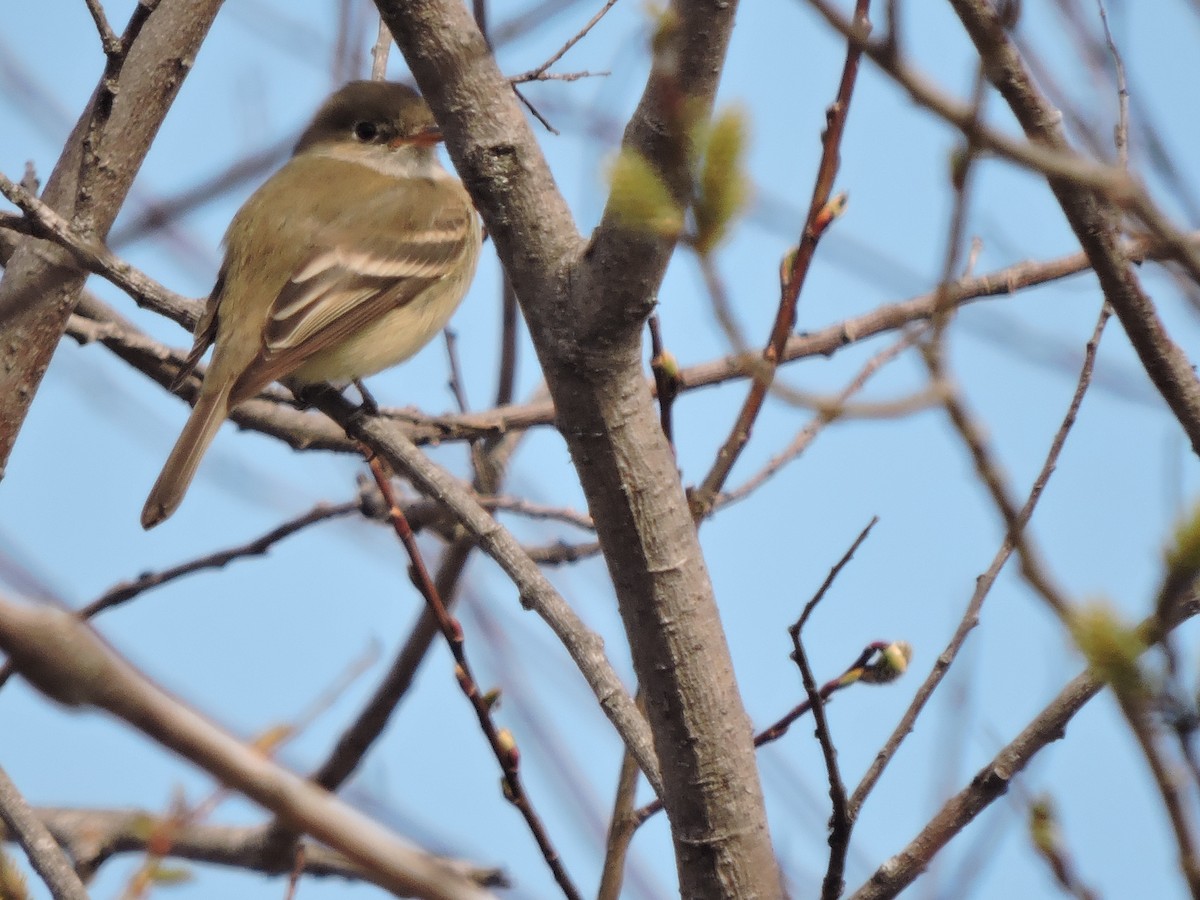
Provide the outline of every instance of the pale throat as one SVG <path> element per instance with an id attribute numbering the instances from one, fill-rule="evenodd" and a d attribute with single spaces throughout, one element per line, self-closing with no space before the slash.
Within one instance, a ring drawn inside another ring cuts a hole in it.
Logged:
<path id="1" fill-rule="evenodd" d="M 393 149 L 377 145 L 343 144 L 324 144 L 310 151 L 315 155 L 365 166 L 389 177 L 400 179 L 415 179 L 454 180 L 453 176 L 442 167 L 433 151 L 427 148 L 408 146 Z"/>

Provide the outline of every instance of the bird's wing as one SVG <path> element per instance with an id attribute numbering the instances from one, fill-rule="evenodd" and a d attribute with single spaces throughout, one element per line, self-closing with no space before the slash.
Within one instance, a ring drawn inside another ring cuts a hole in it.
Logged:
<path id="1" fill-rule="evenodd" d="M 255 392 L 270 381 L 284 377 L 316 355 L 337 345 L 388 312 L 413 301 L 430 286 L 453 272 L 476 238 L 471 230 L 480 228 L 463 189 L 449 181 L 421 180 L 412 182 L 397 182 L 366 202 L 360 203 L 319 231 L 310 248 L 274 300 L 263 327 L 263 343 L 260 355 L 242 377 L 238 395 Z M 345 241 L 347 227 L 355 235 L 352 246 Z"/>

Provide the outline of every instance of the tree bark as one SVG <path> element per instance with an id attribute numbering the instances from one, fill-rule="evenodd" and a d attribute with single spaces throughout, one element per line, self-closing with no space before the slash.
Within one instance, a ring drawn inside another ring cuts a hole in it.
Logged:
<path id="1" fill-rule="evenodd" d="M 589 243 L 581 238 L 521 110 L 464 6 L 454 0 L 378 0 L 378 5 L 443 128 L 452 158 L 475 200 L 518 297 L 555 402 L 558 428 L 566 441 L 586 495 L 616 592 L 661 764 L 665 806 L 671 821 L 682 897 L 781 897 L 779 876 L 767 829 L 749 722 L 741 702 L 712 589 L 670 445 L 662 431 L 640 364 L 641 330 L 676 242 L 629 232 L 609 213 Z M 670 51 L 660 54 L 624 140 L 653 164 L 680 201 L 690 190 L 680 121 L 671 117 L 672 90 L 685 90 L 690 115 L 709 115 L 737 4 L 676 0 L 668 14 L 675 17 Z"/>
<path id="2" fill-rule="evenodd" d="M 123 203 L 144 158 L 209 29 L 223 0 L 164 0 L 145 21 L 109 91 L 106 85 L 110 73 L 107 69 L 68 140 L 41 198 L 79 229 L 99 238 L 106 235 Z M 9 260 L 0 284 L 0 480 L 4 476 L 11 451 L 31 403 L 76 302 L 86 276 L 67 252 L 48 242 L 26 238 Z M 84 166 L 85 143 L 91 139 L 97 156 Z"/>

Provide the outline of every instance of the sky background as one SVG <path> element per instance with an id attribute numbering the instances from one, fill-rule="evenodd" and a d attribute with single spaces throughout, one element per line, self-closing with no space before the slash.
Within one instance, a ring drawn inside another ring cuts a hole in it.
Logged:
<path id="1" fill-rule="evenodd" d="M 806 642 L 818 679 L 836 676 L 870 640 L 907 639 L 916 650 L 911 674 L 890 688 L 848 690 L 829 709 L 844 779 L 855 785 L 945 644 L 1002 538 L 1002 526 L 941 410 L 898 419 L 841 421 L 753 497 L 724 511 L 700 530 L 747 710 L 757 728 L 769 724 L 801 697 L 786 628 L 872 515 L 881 521 L 809 623 Z M 9 593 L 83 606 L 114 583 L 256 537 L 319 502 L 352 500 L 361 464 L 353 458 L 291 451 L 271 439 L 225 426 L 178 514 L 148 535 L 137 522 L 145 495 L 186 417 L 186 406 L 100 348 L 63 341 L 34 403 L 0 488 L 0 578 Z M 358 659 L 375 662 L 281 753 L 297 772 L 313 770 L 372 689 L 421 609 L 392 536 L 379 526 L 347 520 L 319 525 L 276 546 L 268 556 L 178 581 L 98 620 L 100 633 L 158 682 L 245 738 L 296 720 Z M 198 298 L 212 286 L 224 226 L 266 172 L 153 234 L 122 240 L 122 228 L 153 200 L 180 194 L 246 156 L 294 138 L 320 100 L 351 73 L 335 68 L 336 3 L 228 0 L 152 149 L 110 244 L 122 257 L 175 291 Z M 1149 612 L 1170 527 L 1200 488 L 1195 460 L 1114 320 L 1102 340 L 1096 379 L 1032 525 L 1052 572 L 1074 601 L 1106 599 L 1132 621 Z M 1049 792 L 1083 879 L 1107 897 L 1184 897 L 1171 838 L 1145 766 L 1110 697 L 1100 696 L 946 852 L 907 897 L 1060 897 L 1023 827 L 1030 797 Z M 948 172 L 956 136 L 864 62 L 843 145 L 838 188 L 850 192 L 849 208 L 821 244 L 800 303 L 798 330 L 813 330 L 935 288 L 942 272 L 952 201 Z M 960 660 L 864 808 L 848 858 L 847 887 L 856 888 L 1055 695 L 1082 665 L 1046 607 L 1006 568 Z M 766 338 L 778 299 L 778 262 L 799 234 L 845 45 L 799 0 L 743 3 L 718 101 L 746 110 L 755 203 L 717 256 L 739 320 L 755 344 Z M 480 682 L 504 688 L 499 722 L 517 735 L 527 787 L 583 893 L 594 894 L 621 747 L 565 654 L 491 561 L 476 555 L 465 582 L 461 615 Z M 508 871 L 517 897 L 558 896 L 530 835 L 498 789 L 499 772 L 438 644 L 384 736 L 343 796 L 418 842 Z M 949 330 L 951 369 L 1023 499 L 1068 405 L 1101 299 L 1094 277 L 1087 275 L 965 308 Z M 0 691 L 0 763 L 34 805 L 166 808 L 176 790 L 198 802 L 212 780 L 101 715 L 63 712 L 15 680 Z M 45 179 L 104 66 L 95 29 L 80 0 L 0 1 L 0 170 L 18 179 L 28 159 Z M 554 68 L 611 72 L 607 77 L 529 86 L 527 94 L 562 133 L 536 128 L 559 185 L 586 234 L 603 210 L 606 165 L 647 76 L 649 19 L 641 2 L 624 0 Z M 1154 128 L 1187 185 L 1200 186 L 1193 150 L 1200 142 L 1189 89 L 1200 76 L 1200 14 L 1183 0 L 1144 5 L 1110 0 L 1111 25 L 1128 69 L 1133 120 Z M 815 896 L 826 864 L 827 779 L 810 726 L 804 723 L 759 755 L 775 845 L 796 897 Z M 1077 252 L 1078 246 L 1041 178 L 990 160 L 978 166 L 966 233 L 982 241 L 975 272 Z M 1070 101 L 1110 135 L 1116 92 L 1084 65 L 1054 2 L 1026 0 L 1020 31 Z M 660 291 L 660 312 L 666 343 L 685 367 L 729 352 L 693 259 L 679 252 Z M 496 389 L 500 272 L 488 246 L 473 288 L 454 321 L 470 405 L 485 409 Z M 905 54 L 948 92 L 968 96 L 976 58 L 946 3 L 902 3 Z M 676 403 L 676 442 L 685 484 L 702 479 L 746 392 L 741 384 L 689 392 Z M 584 504 L 562 439 L 544 427 L 522 442 L 507 492 L 581 510 Z M 593 559 L 550 575 L 632 683 L 615 602 L 602 562 Z M 445 347 L 437 340 L 412 361 L 369 382 L 380 403 L 452 412 Z M 497 51 L 504 72 L 537 67 L 588 20 L 601 3 L 580 1 Z M 662 816 L 638 832 L 625 895 L 642 898 L 674 896 L 674 863 Z M 811 413 L 772 399 L 729 483 L 738 486 L 790 441 Z M 837 392 L 887 339 L 784 367 L 781 381 L 810 392 Z M 281 897 L 283 882 L 196 866 L 194 883 L 168 890 L 179 899 Z M 1195 310 L 1160 266 L 1139 271 L 1174 339 L 1193 353 L 1200 335 Z M 910 353 L 871 382 L 862 399 L 888 401 L 923 387 L 923 366 Z M 184 347 L 191 338 L 95 278 L 89 287 L 157 338 Z M 1148 173 L 1151 195 L 1182 227 L 1196 228 L 1189 196 Z M 528 543 L 588 539 L 568 526 L 503 518 Z M 109 862 L 94 885 L 94 897 L 118 897 L 138 858 Z M 376 889 L 305 880 L 299 898 L 379 897 Z M 540 377 L 529 344 L 523 343 L 516 396 L 530 397 Z M 253 806 L 230 800 L 213 821 L 259 822 Z M 463 446 L 429 449 L 439 464 L 467 473 Z M 496 34 L 531 3 L 491 3 Z M 1011 116 L 991 97 L 989 120 L 1015 134 Z M 1194 675 L 1196 627 L 1178 639 Z M 132 2 L 105 5 L 115 27 L 126 21 Z M 1134 141 L 1132 166 L 1148 172 L 1149 148 Z M 1089 30 L 1099 27 L 1093 4 L 1078 3 Z M 407 76 L 397 54 L 389 73 Z"/>

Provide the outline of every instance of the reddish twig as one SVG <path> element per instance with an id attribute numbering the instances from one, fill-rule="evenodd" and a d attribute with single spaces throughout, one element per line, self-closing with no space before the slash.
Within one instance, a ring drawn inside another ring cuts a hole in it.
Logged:
<path id="1" fill-rule="evenodd" d="M 798 300 L 819 240 L 834 215 L 836 206 L 831 198 L 833 185 L 839 166 L 840 148 L 862 51 L 858 43 L 850 42 L 836 98 L 827 112 L 827 123 L 823 138 L 823 151 L 801 240 L 786 267 L 779 305 L 769 341 L 763 352 L 746 399 L 731 431 L 706 477 L 691 497 L 693 515 L 697 522 L 706 516 L 748 440 L 796 322 Z M 855 21 L 864 32 L 869 30 L 869 0 L 856 0 Z"/>
<path id="2" fill-rule="evenodd" d="M 581 896 L 575 888 L 530 801 L 518 776 L 519 754 L 514 740 L 507 730 L 497 728 L 491 716 L 493 702 L 479 689 L 466 658 L 461 625 L 447 610 L 425 564 L 414 534 L 393 491 L 389 474 L 385 469 L 382 459 L 368 450 L 366 454 L 374 479 L 388 506 L 388 517 L 398 538 L 409 555 L 413 582 L 424 598 L 455 660 L 456 676 L 460 687 L 474 708 L 479 723 L 503 772 L 505 796 L 521 812 L 563 894 L 571 900 L 581 900 Z"/>
<path id="3" fill-rule="evenodd" d="M 289 876 L 287 889 L 283 900 L 294 900 L 300 877 L 304 872 L 306 860 L 306 850 L 304 844 L 298 844 L 295 851 L 295 861 Z"/>

